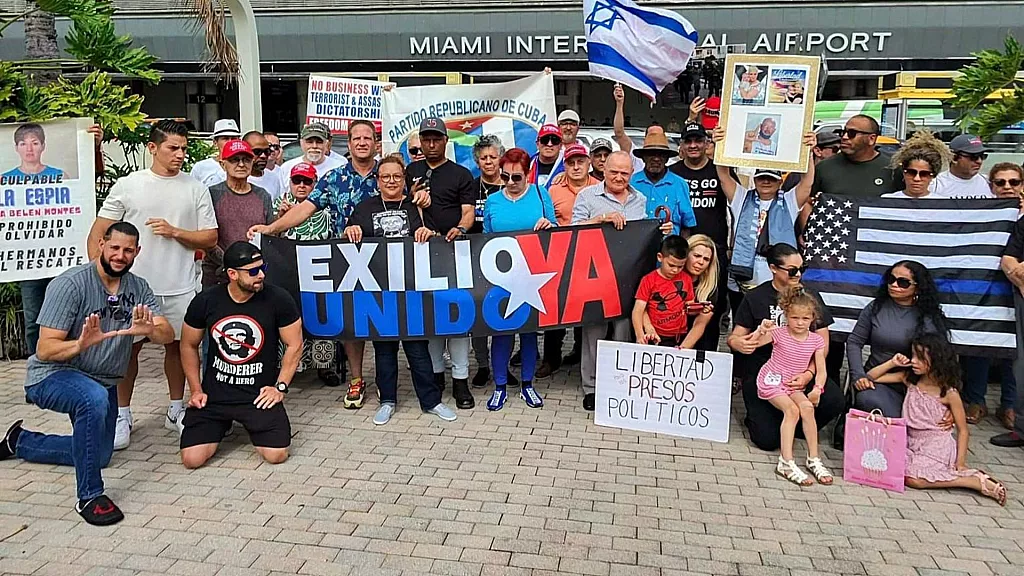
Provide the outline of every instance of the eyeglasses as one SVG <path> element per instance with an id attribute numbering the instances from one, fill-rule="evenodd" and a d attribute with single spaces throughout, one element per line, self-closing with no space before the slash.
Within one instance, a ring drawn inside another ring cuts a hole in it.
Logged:
<path id="1" fill-rule="evenodd" d="M 256 156 L 260 156 L 269 155 L 270 151 L 269 147 L 265 149 L 263 148 L 253 148 L 252 151 L 255 157 Z"/>
<path id="2" fill-rule="evenodd" d="M 311 186 L 314 184 L 314 180 L 312 179 L 300 176 L 295 176 L 291 178 L 292 184 L 297 185 L 302 185 Z"/>
<path id="3" fill-rule="evenodd" d="M 992 180 L 992 184 L 998 187 L 1003 187 L 1008 184 L 1012 187 L 1016 187 L 1021 185 L 1023 181 L 1020 179 L 1013 178 L 1011 179 L 998 179 Z"/>
<path id="4" fill-rule="evenodd" d="M 898 277 L 891 273 L 890 273 L 887 280 L 888 284 L 891 285 L 895 284 L 897 286 L 902 289 L 907 289 L 916 284 L 916 283 L 909 279 L 905 277 Z"/>
<path id="5" fill-rule="evenodd" d="M 921 170 L 910 168 L 904 168 L 903 170 L 904 174 L 910 177 L 915 179 L 919 177 L 922 179 L 935 177 L 935 172 L 928 170 Z"/>
<path id="6" fill-rule="evenodd" d="M 239 272 L 249 272 L 249 278 L 256 278 L 261 272 L 266 275 L 266 262 L 264 262 L 254 268 L 245 269 L 247 268 L 241 268 L 233 269 Z"/>
<path id="7" fill-rule="evenodd" d="M 500 177 L 503 182 L 507 182 L 511 181 L 517 184 L 521 183 L 525 178 L 525 174 L 511 174 L 503 171 L 500 173 Z"/>
<path id="8" fill-rule="evenodd" d="M 273 152 L 279 151 L 281 149 L 281 145 L 279 144 L 269 144 L 269 149 Z"/>
<path id="9" fill-rule="evenodd" d="M 802 266 L 798 267 L 786 268 L 788 267 L 776 266 L 781 270 L 785 270 L 790 278 L 794 278 L 805 273 L 808 267 L 806 264 Z"/>
<path id="10" fill-rule="evenodd" d="M 974 162 L 980 162 L 985 160 L 989 157 L 987 153 L 980 153 L 974 154 L 961 152 L 956 154 L 956 156 L 966 158 Z"/>
<path id="11" fill-rule="evenodd" d="M 245 155 L 240 154 L 226 159 L 227 162 L 233 164 L 251 164 L 253 161 L 253 157 Z"/>
<path id="12" fill-rule="evenodd" d="M 396 182 L 401 181 L 404 179 L 402 175 L 398 174 L 387 174 L 385 175 L 379 175 L 377 180 L 384 182 Z"/>
<path id="13" fill-rule="evenodd" d="M 555 146 L 562 143 L 562 139 L 556 136 L 550 135 L 549 136 L 545 136 L 539 139 L 539 143 L 546 146 Z"/>
<path id="14" fill-rule="evenodd" d="M 837 129 L 833 132 L 841 137 L 845 135 L 848 138 L 852 140 L 853 139 L 860 135 L 878 135 L 874 132 L 862 131 L 856 129 L 850 128 L 843 129 Z"/>
<path id="15" fill-rule="evenodd" d="M 408 150 L 410 154 L 414 156 L 417 155 L 421 154 L 423 148 L 419 147 L 409 147 Z"/>

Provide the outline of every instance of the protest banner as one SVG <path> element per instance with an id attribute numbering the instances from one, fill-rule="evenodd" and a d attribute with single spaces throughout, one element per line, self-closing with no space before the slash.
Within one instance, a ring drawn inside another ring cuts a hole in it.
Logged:
<path id="1" fill-rule="evenodd" d="M 497 135 L 507 149 L 518 147 L 533 155 L 537 152 L 536 143 L 538 130 L 544 123 L 555 123 L 556 109 L 552 75 L 543 73 L 505 83 L 401 87 L 384 92 L 383 149 L 385 153 L 400 152 L 409 160 L 408 143 L 410 136 L 418 134 L 420 122 L 427 117 L 436 116 L 445 121 L 449 138 L 447 153 L 448 158 L 467 168 L 476 176 L 480 174 L 472 156 L 472 147 L 483 134 Z"/>
<path id="2" fill-rule="evenodd" d="M 3 244 L 0 250 L 0 283 L 54 277 L 69 268 L 87 262 L 87 238 L 96 213 L 94 146 L 94 136 L 86 131 L 93 123 L 92 119 L 79 118 L 40 123 L 22 123 L 0 124 L 0 235 Z"/>
<path id="3" fill-rule="evenodd" d="M 728 443 L 731 405 L 731 384 L 733 368 L 732 354 L 679 349 L 602 340 L 598 342 L 595 400 L 595 421 L 598 425 Z"/>
<path id="4" fill-rule="evenodd" d="M 389 84 L 374 81 L 314 75 L 310 75 L 309 82 L 305 123 L 321 122 L 330 128 L 332 134 L 347 134 L 349 122 L 355 120 L 370 120 L 378 132 L 382 129 L 382 100 L 383 88 Z"/>
<path id="5" fill-rule="evenodd" d="M 619 317 L 629 313 L 640 278 L 654 268 L 660 233 L 657 220 L 632 221 L 621 231 L 610 224 L 505 234 L 474 234 L 450 243 L 439 237 L 422 244 L 407 238 L 390 239 L 368 238 L 358 245 L 342 240 L 299 242 L 264 235 L 261 243 L 269 281 L 288 290 L 300 306 L 304 329 L 311 338 L 387 340 L 534 331 Z"/>
<path id="6" fill-rule="evenodd" d="M 805 173 L 810 151 L 802 143 L 804 134 L 812 129 L 821 61 L 819 57 L 799 56 L 766 56 L 750 54 L 731 54 L 726 57 L 721 116 L 726 132 L 724 144 L 716 146 L 715 162 L 720 165 L 749 168 L 764 168 Z"/>

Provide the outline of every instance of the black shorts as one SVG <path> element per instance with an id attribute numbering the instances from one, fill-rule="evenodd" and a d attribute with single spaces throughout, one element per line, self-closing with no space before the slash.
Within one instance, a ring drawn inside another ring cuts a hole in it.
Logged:
<path id="1" fill-rule="evenodd" d="M 291 431 L 289 419 L 283 404 L 278 404 L 268 410 L 260 409 L 251 404 L 229 404 L 208 402 L 204 409 L 187 408 L 183 423 L 184 427 L 180 440 L 180 449 L 203 444 L 212 444 L 221 442 L 233 422 L 237 422 L 243 426 L 248 433 L 253 446 L 268 448 L 286 448 L 290 445 Z"/>

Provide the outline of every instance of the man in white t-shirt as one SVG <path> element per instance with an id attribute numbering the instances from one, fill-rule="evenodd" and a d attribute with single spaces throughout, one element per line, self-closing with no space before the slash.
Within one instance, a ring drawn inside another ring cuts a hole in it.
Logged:
<path id="1" fill-rule="evenodd" d="M 207 187 L 226 180 L 226 174 L 220 163 L 219 154 L 225 143 L 231 140 L 240 138 L 241 134 L 236 122 L 232 119 L 221 119 L 216 121 L 212 139 L 218 151 L 216 158 L 207 158 L 196 163 L 191 170 L 191 176 Z"/>
<path id="2" fill-rule="evenodd" d="M 260 187 L 267 191 L 272 200 L 276 200 L 284 194 L 285 190 L 281 186 L 280 174 L 267 168 L 272 151 L 268 139 L 258 131 L 250 131 L 244 135 L 243 140 L 251 147 L 254 157 L 251 173 L 248 179 L 250 183 Z"/>
<path id="3" fill-rule="evenodd" d="M 152 125 L 147 149 L 154 159 L 151 168 L 135 172 L 117 181 L 98 212 L 89 237 L 89 257 L 96 258 L 100 237 L 115 222 L 125 220 L 140 230 L 139 245 L 143 248 L 135 261 L 133 273 L 147 281 L 157 299 L 161 311 L 174 330 L 174 341 L 165 345 L 164 367 L 170 395 L 170 405 L 166 414 L 165 427 L 181 432 L 184 412 L 183 399 L 185 381 L 179 348 L 179 341 L 185 312 L 196 291 L 196 252 L 213 248 L 218 240 L 218 226 L 208 188 L 189 175 L 181 172 L 187 147 L 187 127 L 172 120 L 162 120 Z M 127 447 L 132 424 L 130 403 L 138 370 L 138 356 L 144 341 L 134 343 L 128 372 L 118 385 L 118 415 L 115 433 L 115 450 Z"/>
<path id="4" fill-rule="evenodd" d="M 336 157 L 328 155 L 330 151 L 331 133 L 327 126 L 319 122 L 314 122 L 304 126 L 300 133 L 300 145 L 304 155 L 285 162 L 276 172 L 280 174 L 282 190 L 289 190 L 291 169 L 296 165 L 303 162 L 311 164 L 316 168 L 317 174 L 325 174 L 336 168 L 345 166 L 349 162 L 342 156 Z"/>
<path id="5" fill-rule="evenodd" d="M 980 172 L 983 163 L 988 155 L 989 151 L 979 137 L 968 134 L 963 134 L 954 138 L 949 146 L 954 156 L 948 171 L 940 173 L 929 188 L 935 196 L 946 198 L 995 198 L 987 179 Z"/>

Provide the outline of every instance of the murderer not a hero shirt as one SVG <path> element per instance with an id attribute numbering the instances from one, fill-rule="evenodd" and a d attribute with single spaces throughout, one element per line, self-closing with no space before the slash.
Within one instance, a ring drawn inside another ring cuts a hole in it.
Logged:
<path id="1" fill-rule="evenodd" d="M 184 321 L 189 326 L 203 330 L 211 340 L 202 385 L 210 403 L 235 404 L 251 404 L 259 394 L 261 388 L 275 385 L 278 374 L 279 328 L 288 326 L 299 320 L 300 315 L 294 300 L 288 292 L 276 286 L 265 283 L 263 289 L 246 302 L 238 303 L 231 298 L 226 285 L 212 287 L 197 295 L 189 305 Z"/>

